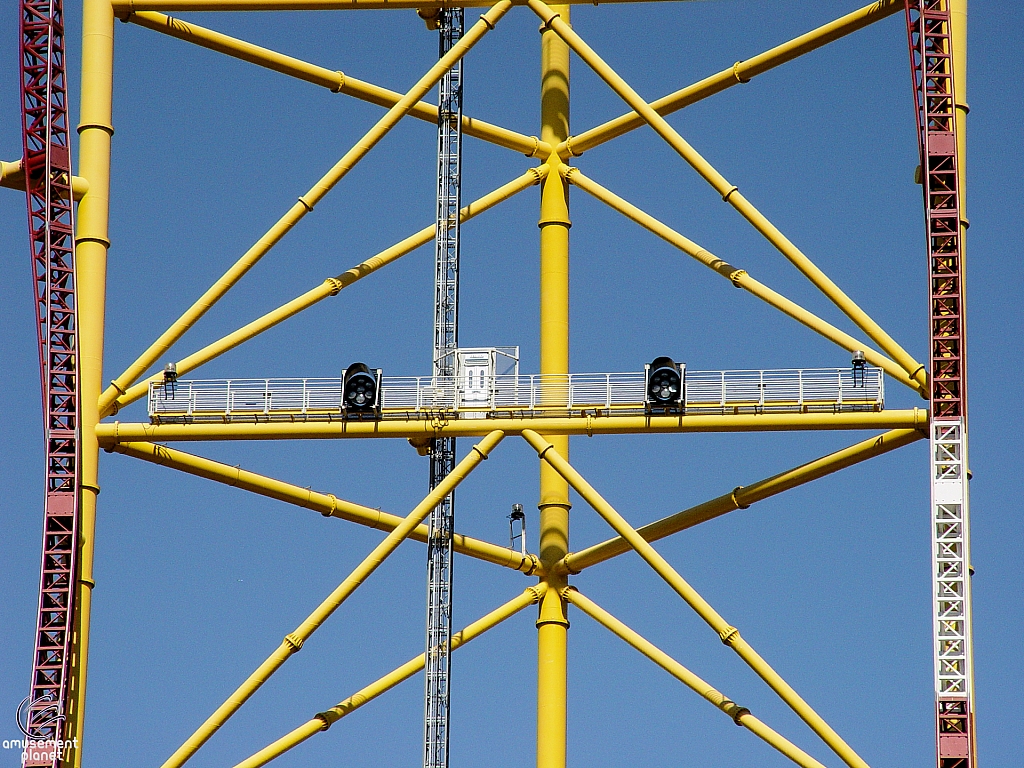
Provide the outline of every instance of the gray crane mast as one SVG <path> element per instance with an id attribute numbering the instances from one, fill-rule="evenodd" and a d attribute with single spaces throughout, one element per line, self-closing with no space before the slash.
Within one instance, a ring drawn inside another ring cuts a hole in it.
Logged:
<path id="1" fill-rule="evenodd" d="M 433 377 L 452 379 L 456 374 L 456 350 L 458 342 L 459 252 L 461 189 L 462 89 L 462 64 L 460 60 L 440 80 L 438 118 L 438 152 L 433 367 Z M 429 518 L 427 611 L 426 624 L 424 768 L 448 768 L 450 710 L 450 643 L 452 627 L 452 544 L 454 497 L 452 492 L 433 510 Z M 430 456 L 430 489 L 435 488 L 453 469 L 455 462 L 455 438 L 441 438 L 434 441 Z M 443 8 L 438 15 L 439 55 L 444 56 L 463 35 L 464 13 L 463 8 Z"/>

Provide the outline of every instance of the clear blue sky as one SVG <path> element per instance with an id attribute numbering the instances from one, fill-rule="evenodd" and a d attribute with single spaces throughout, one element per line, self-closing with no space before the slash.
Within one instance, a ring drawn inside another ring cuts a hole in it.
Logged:
<path id="1" fill-rule="evenodd" d="M 381 538 L 376 532 L 116 455 L 102 455 L 86 753 L 88 765 L 159 765 Z M 873 767 L 924 768 L 934 764 L 926 449 L 921 443 L 663 541 L 657 547 Z M 381 109 L 128 25 L 118 25 L 105 379 L 113 378 L 287 209 L 381 115 Z M 670 118 L 673 125 L 916 357 L 926 357 L 926 262 L 905 29 L 901 14 Z M 1024 759 L 1016 702 L 1024 687 L 1021 490 L 1021 114 L 1024 10 L 1015 3 L 975 3 L 970 21 L 969 290 L 973 544 L 979 760 L 983 766 L 1012 766 Z M 577 371 L 635 371 L 657 354 L 670 354 L 698 369 L 845 366 L 850 357 L 577 191 L 572 195 L 572 368 Z M 0 739 L 17 737 L 13 711 L 28 689 L 38 578 L 43 462 L 31 283 L 23 196 L 0 189 L 0 467 Z M 432 222 L 435 129 L 412 119 L 400 125 L 174 349 L 178 359 Z M 787 761 L 575 610 L 571 613 L 569 765 L 788 765 Z M 191 762 L 198 767 L 229 766 L 418 653 L 423 645 L 425 550 L 408 542 Z M 859 7 L 859 0 L 725 1 L 574 8 L 573 25 L 644 97 L 656 98 Z M 432 248 L 426 247 L 196 373 L 197 377 L 330 376 L 355 359 L 403 376 L 430 371 Z M 867 437 L 859 433 L 574 438 L 572 460 L 633 524 L 642 524 Z M 577 158 L 583 171 L 774 288 L 849 330 L 856 330 L 648 129 Z M 580 589 L 828 765 L 839 762 L 635 556 L 627 555 L 575 578 Z M 519 766 L 534 759 L 535 634 L 531 608 L 454 656 L 452 765 Z M 381 13 L 196 14 L 199 23 L 404 92 L 436 58 L 437 40 L 411 10 Z M 467 345 L 521 345 L 523 373 L 537 370 L 537 191 L 530 190 L 464 227 L 461 341 Z M 404 441 L 182 445 L 198 453 L 403 515 L 424 495 L 429 467 Z M 538 19 L 522 7 L 512 11 L 466 60 L 466 113 L 531 134 L 538 130 Z M 417 764 L 421 759 L 422 681 L 417 677 L 280 759 L 279 766 Z M 536 547 L 537 458 L 523 442 L 509 438 L 457 494 L 458 529 L 503 543 L 510 504 L 524 503 Z M 462 626 L 533 583 L 519 574 L 461 559 L 456 564 L 456 625 Z M 533 160 L 466 138 L 464 200 L 473 199 L 521 173 Z M 7 2 L 3 17 L 0 157 L 19 156 L 16 9 Z M 623 105 L 581 62 L 573 60 L 573 132 L 622 113 Z M 576 498 L 572 549 L 606 538 L 603 522 Z M 79 9 L 67 10 L 73 113 L 78 101 Z M 889 380 L 889 405 L 910 408 L 921 401 Z M 145 420 L 143 402 L 119 418 Z M 14 751 L 0 754 L 0 765 L 17 765 Z"/>

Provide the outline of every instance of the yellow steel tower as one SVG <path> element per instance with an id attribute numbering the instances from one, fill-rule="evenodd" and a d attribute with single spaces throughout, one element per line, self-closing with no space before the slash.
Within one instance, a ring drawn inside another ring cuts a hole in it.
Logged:
<path id="1" fill-rule="evenodd" d="M 548 5 L 542 0 L 438 2 L 430 0 L 83 0 L 80 139 L 76 190 L 81 412 L 79 567 L 75 591 L 73 650 L 64 737 L 78 744 L 88 741 L 85 713 L 99 449 L 147 461 L 387 532 L 382 540 L 160 767 L 182 767 L 406 539 L 426 540 L 428 514 L 508 438 L 522 438 L 540 457 L 539 548 L 534 555 L 456 533 L 453 550 L 537 578 L 523 592 L 452 635 L 451 651 L 531 605 L 537 605 L 537 767 L 566 767 L 568 605 L 595 620 L 780 753 L 804 768 L 820 768 L 823 764 L 578 591 L 571 576 L 632 550 L 709 626 L 711 638 L 728 646 L 849 768 L 867 768 L 856 750 L 856 734 L 840 736 L 652 544 L 663 538 L 929 436 L 931 416 L 927 408 L 885 409 L 883 377 L 934 400 L 934 374 L 950 346 L 932 324 L 932 358 L 921 363 L 897 342 L 666 121 L 665 117 L 897 13 L 944 14 L 949 65 L 957 76 L 956 120 L 937 138 L 924 129 L 926 176 L 939 147 L 954 161 L 959 260 L 963 252 L 966 0 L 881 0 L 649 103 L 571 27 L 570 4 Z M 463 222 L 532 187 L 539 187 L 540 371 L 533 376 L 487 374 L 482 399 L 471 399 L 459 373 L 409 383 L 377 377 L 370 406 L 356 408 L 336 382 L 324 389 L 266 379 L 257 393 L 226 380 L 191 382 L 186 374 L 369 276 L 436 237 L 431 225 L 155 373 L 150 373 L 195 323 L 301 220 L 406 116 L 436 123 L 438 108 L 424 100 L 445 74 L 510 14 L 532 14 L 540 21 L 540 129 L 535 137 L 464 115 L 463 134 L 521 153 L 535 162 L 518 176 L 462 208 Z M 128 368 L 104 384 L 103 354 L 111 153 L 115 18 L 387 109 L 382 117 Z M 576 187 L 659 237 L 734 285 L 854 355 L 853 371 L 759 371 L 754 378 L 692 372 L 670 361 L 681 389 L 661 400 L 651 370 L 629 374 L 579 374 L 569 369 L 570 188 Z M 570 435 L 829 430 L 882 430 L 866 440 L 636 529 L 632 526 L 570 462 Z M 861 335 L 848 334 L 649 214 L 572 165 L 582 153 L 643 126 L 649 127 L 727 203 L 854 323 Z M 404 95 L 164 14 L 170 11 L 217 11 L 415 9 L 430 23 L 442 6 L 486 9 Z M 425 451 L 433 440 L 459 436 L 478 441 L 407 515 L 395 515 L 169 447 L 176 441 L 308 439 L 399 439 Z M 423 669 L 423 654 L 274 739 L 235 768 L 263 766 Z M 628 107 L 620 117 L 573 135 L 570 124 L 570 57 L 595 73 Z M 571 549 L 570 488 L 609 525 L 615 536 L 585 549 Z M 967 729 L 938 739 L 940 768 L 974 765 L 973 712 L 953 724 L 939 725 Z M 973 708 L 969 646 L 969 588 L 961 577 L 962 636 L 955 668 L 965 682 L 953 693 Z M 120 422 L 119 410 L 148 396 L 150 422 Z M 958 462 L 966 475 L 966 417 L 958 412 Z M 3 164 L 3 185 L 25 187 L 20 165 Z M 74 748 L 63 762 L 80 767 L 82 750 Z M 966 482 L 958 492 L 966 529 Z M 958 563 L 968 563 L 964 535 Z"/>

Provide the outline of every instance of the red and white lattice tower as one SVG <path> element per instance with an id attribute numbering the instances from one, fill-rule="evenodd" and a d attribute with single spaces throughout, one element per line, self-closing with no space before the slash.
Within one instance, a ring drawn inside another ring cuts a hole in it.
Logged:
<path id="1" fill-rule="evenodd" d="M 921 153 L 920 179 L 924 190 L 929 267 L 930 373 L 930 481 L 931 485 L 933 633 L 938 768 L 972 768 L 975 764 L 971 622 L 969 510 L 966 393 L 966 344 L 964 304 L 963 233 L 967 226 L 962 211 L 959 175 L 952 25 L 949 0 L 907 0 L 907 17 Z"/>

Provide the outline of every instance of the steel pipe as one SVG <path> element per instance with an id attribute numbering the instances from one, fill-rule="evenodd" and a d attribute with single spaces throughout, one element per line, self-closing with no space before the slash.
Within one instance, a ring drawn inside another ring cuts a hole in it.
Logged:
<path id="1" fill-rule="evenodd" d="M 866 439 L 841 450 L 747 486 L 739 486 L 731 492 L 649 524 L 637 529 L 637 533 L 650 543 L 733 511 L 747 508 L 757 502 L 925 438 L 926 434 L 918 429 L 899 429 Z M 629 551 L 631 547 L 625 539 L 616 537 L 566 556 L 556 567 L 575 573 Z"/>
<path id="2" fill-rule="evenodd" d="M 569 484 L 642 558 L 718 635 L 722 642 L 734 650 L 768 685 L 850 768 L 869 768 L 866 764 L 839 736 L 740 635 L 736 628 L 728 624 L 702 596 L 631 526 L 558 452 L 548 441 L 532 430 L 524 430 L 521 435 L 538 453 L 540 457 L 566 480 Z"/>
<path id="3" fill-rule="evenodd" d="M 98 446 L 94 429 L 101 417 L 96 404 L 102 390 L 107 259 L 109 245 L 109 212 L 112 122 L 114 19 L 107 0 L 82 0 L 81 88 L 78 152 L 78 171 L 89 183 L 89 194 L 83 197 L 76 214 L 75 252 L 78 311 L 80 440 L 79 445 L 79 472 L 78 573 L 75 587 L 73 647 L 65 738 L 74 745 L 68 763 L 75 768 L 81 768 L 88 668 L 91 633 L 91 599 L 94 586 L 94 561 L 97 497 L 99 493 Z"/>
<path id="4" fill-rule="evenodd" d="M 421 671 L 425 662 L 425 655 L 421 654 L 326 711 L 319 713 L 302 725 L 235 766 L 235 768 L 259 768 L 320 732 L 325 731 L 336 722 L 370 701 Z M 530 587 L 517 597 L 456 633 L 451 638 L 450 649 L 455 650 L 532 604 L 538 601 L 540 594 L 538 587 Z"/>
<path id="5" fill-rule="evenodd" d="M 500 0 L 475 23 L 450 51 L 439 59 L 427 72 L 314 186 L 293 205 L 285 215 L 220 278 L 124 372 L 114 380 L 100 398 L 100 412 L 107 413 L 118 396 L 122 394 L 190 328 L 317 204 L 421 99 L 455 63 L 461 59 L 511 8 L 511 0 Z"/>
<path id="6" fill-rule="evenodd" d="M 544 587 L 537 621 L 536 768 L 565 768 L 567 749 L 567 651 L 569 620 L 561 589 L 566 585 L 565 576 L 552 568 L 568 551 L 571 506 L 568 484 L 545 465 L 541 464 L 539 482 L 539 556 L 544 567 Z M 539 285 L 540 375 L 562 376 L 569 373 L 569 305 L 570 227 L 568 183 L 557 171 L 559 159 L 553 152 L 546 160 L 550 170 L 541 187 L 539 219 Z M 540 95 L 541 139 L 551 146 L 568 138 L 570 122 L 570 53 L 564 42 L 550 30 L 542 30 L 540 45 Z M 569 452 L 568 434 L 555 432 L 548 436 L 567 456 Z M 550 393 L 542 393 L 541 404 L 559 397 Z M 560 4 L 559 11 L 569 18 L 570 6 Z"/>
<path id="7" fill-rule="evenodd" d="M 863 351 L 867 360 L 898 381 L 920 393 L 927 392 L 918 381 L 912 378 L 903 367 L 832 325 L 753 278 L 749 273 L 726 262 L 586 176 L 575 168 L 561 166 L 560 170 L 569 181 L 684 252 L 730 281 L 737 287 L 745 290 L 824 337 L 850 352 Z"/>
<path id="8" fill-rule="evenodd" d="M 0 161 L 0 186 L 25 192 L 25 180 L 23 160 L 12 162 Z M 72 178 L 72 194 L 75 201 L 80 201 L 89 189 L 89 182 L 83 177 L 75 175 Z"/>
<path id="9" fill-rule="evenodd" d="M 293 632 L 286 636 L 280 645 L 214 713 L 162 764 L 161 768 L 180 768 L 292 655 L 301 649 L 304 643 L 412 532 L 441 500 L 456 488 L 505 436 L 499 431 L 494 431 L 473 447 L 467 456 L 457 464 L 453 471 L 424 498 L 351 573 Z"/>
<path id="10" fill-rule="evenodd" d="M 925 389 L 927 381 L 924 366 L 916 361 L 740 193 L 735 185 L 731 184 L 669 125 L 667 121 L 641 97 L 542 0 L 528 0 L 527 4 L 543 21 L 545 26 L 553 30 L 631 107 L 703 178 L 759 232 L 884 351 Z"/>
<path id="11" fill-rule="evenodd" d="M 394 530 L 403 520 L 399 516 L 344 500 L 333 495 L 315 491 L 165 446 L 142 442 L 113 445 L 111 451 L 167 467 L 301 507 L 317 511 L 328 517 L 334 517 L 375 529 L 387 531 Z M 453 537 L 453 547 L 456 552 L 532 575 L 536 571 L 540 563 L 535 556 L 456 533 Z M 428 541 L 428 528 L 426 524 L 418 524 L 408 538 L 423 542 Z"/>
<path id="12" fill-rule="evenodd" d="M 492 4 L 487 0 L 253 0 L 115 0 L 111 4 L 117 14 L 141 11 L 302 11 L 344 10 L 433 9 L 448 7 L 486 7 Z M 604 3 L 646 2 L 664 2 L 668 0 L 600 0 Z M 593 0 L 567 0 L 572 4 L 593 4 Z"/>
<path id="13" fill-rule="evenodd" d="M 903 0 L 877 0 L 868 5 L 747 60 L 738 62 L 716 74 L 650 103 L 650 107 L 660 115 L 665 116 L 739 84 L 749 82 L 752 78 L 901 11 L 904 6 Z M 646 124 L 645 119 L 633 111 L 567 139 L 555 149 L 561 156 L 576 156 Z"/>
<path id="14" fill-rule="evenodd" d="M 108 448 L 119 442 L 158 442 L 228 440 L 421 438 L 481 436 L 496 428 L 512 436 L 530 429 L 569 435 L 779 431 L 798 431 L 828 429 L 926 429 L 928 424 L 928 411 L 916 409 L 875 412 L 780 414 L 748 414 L 705 416 L 593 416 L 462 419 L 455 420 L 298 422 L 200 424 L 164 424 L 105 422 L 95 426 L 101 447 Z"/>
<path id="15" fill-rule="evenodd" d="M 121 20 L 189 42 L 325 88 L 336 93 L 342 93 L 389 109 L 401 100 L 402 94 L 314 64 L 175 18 L 156 12 L 139 11 L 121 15 Z M 530 157 L 546 157 L 552 148 L 538 139 L 463 115 L 463 133 L 522 153 Z M 409 110 L 408 115 L 436 125 L 438 117 L 436 106 L 420 100 Z"/>
<path id="16" fill-rule="evenodd" d="M 623 640 L 729 716 L 736 724 L 746 728 L 791 760 L 804 768 L 825 768 L 825 766 L 751 714 L 747 708 L 740 706 L 726 697 L 680 663 L 579 592 L 574 588 L 568 588 L 562 591 L 565 599 Z"/>
<path id="17" fill-rule="evenodd" d="M 436 226 L 431 225 L 410 236 L 334 278 L 328 278 L 324 283 L 177 362 L 176 370 L 180 376 L 187 373 L 307 309 L 327 297 L 337 295 L 341 290 L 434 239 Z M 464 207 L 461 211 L 461 221 L 465 222 L 531 186 L 538 184 L 548 173 L 547 165 L 529 169 L 519 177 Z M 104 415 L 115 413 L 121 408 L 146 396 L 150 382 L 162 380 L 162 373 L 157 373 L 145 380 L 128 388 L 113 401 Z"/>

